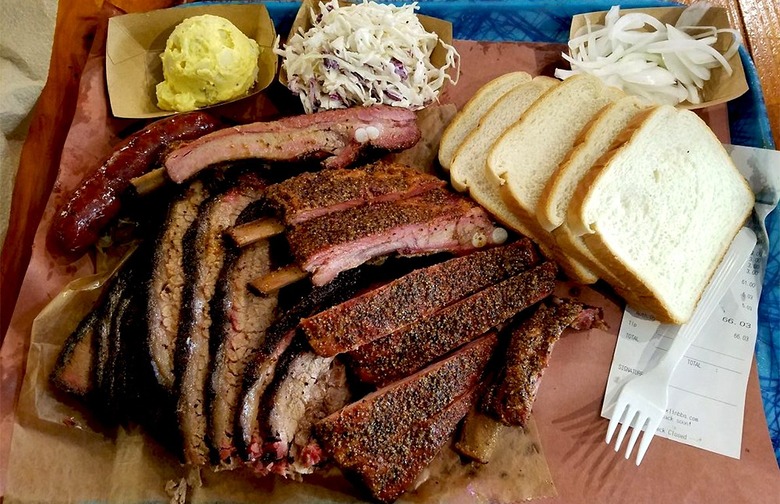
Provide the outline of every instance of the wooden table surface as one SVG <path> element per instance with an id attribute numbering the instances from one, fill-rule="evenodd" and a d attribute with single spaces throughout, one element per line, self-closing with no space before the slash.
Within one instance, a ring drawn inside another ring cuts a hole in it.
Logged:
<path id="1" fill-rule="evenodd" d="M 91 41 L 90 37 L 101 14 L 102 0 L 60 0 L 49 77 L 33 115 L 27 141 L 22 152 L 19 174 L 31 173 L 35 176 L 18 176 L 14 190 L 8 234 L 0 258 L 0 343 L 4 336 L 14 309 L 15 301 L 29 261 L 34 234 L 56 177 L 61 149 L 74 111 L 78 83 Z M 732 26 L 737 27 L 743 35 L 744 44 L 754 59 L 762 86 L 775 143 L 780 146 L 780 8 L 777 0 L 710 0 L 711 3 L 728 9 Z M 180 2 L 173 0 L 112 0 L 114 5 L 128 12 L 134 12 L 166 7 Z M 693 0 L 683 0 L 685 4 Z"/>

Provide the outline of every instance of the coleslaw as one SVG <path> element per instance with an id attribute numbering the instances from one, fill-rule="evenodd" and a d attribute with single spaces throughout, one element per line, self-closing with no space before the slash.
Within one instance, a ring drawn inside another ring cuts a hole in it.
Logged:
<path id="1" fill-rule="evenodd" d="M 415 110 L 423 108 L 437 99 L 440 90 L 446 81 L 457 83 L 461 58 L 453 47 L 441 41 L 437 35 L 426 31 L 415 14 L 417 3 L 397 6 L 364 0 L 358 4 L 342 6 L 335 0 L 325 3 L 319 2 L 320 12 L 310 11 L 313 26 L 307 31 L 300 30 L 289 39 L 283 48 L 274 50 L 283 58 L 282 69 L 286 74 L 288 87 L 293 93 L 298 94 L 307 113 L 321 110 L 382 104 L 408 108 Z M 446 51 L 446 62 L 440 69 L 431 64 L 431 55 L 439 43 Z M 450 68 L 456 70 L 454 79 L 447 73 Z"/>

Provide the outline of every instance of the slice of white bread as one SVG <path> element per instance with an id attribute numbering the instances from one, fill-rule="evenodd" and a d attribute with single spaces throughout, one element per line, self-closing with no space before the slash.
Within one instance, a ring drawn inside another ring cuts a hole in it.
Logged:
<path id="1" fill-rule="evenodd" d="M 668 106 L 660 106 L 643 113 L 624 133 L 625 142 L 619 143 L 593 166 L 579 184 L 567 212 L 567 223 L 574 233 L 583 235 L 584 242 L 595 256 L 621 279 L 626 287 L 615 288 L 631 305 L 663 322 L 681 324 L 689 319 L 704 289 L 731 242 L 753 208 L 754 195 L 715 135 L 695 113 Z"/>
<path id="2" fill-rule="evenodd" d="M 517 85 L 531 81 L 531 77 L 528 73 L 521 71 L 504 74 L 490 81 L 479 88 L 453 119 L 443 133 L 440 144 L 438 158 L 441 165 L 445 170 L 449 170 L 455 152 L 465 137 L 475 128 L 486 111 L 502 96 Z"/>
<path id="3" fill-rule="evenodd" d="M 646 101 L 634 96 L 625 96 L 603 108 L 585 128 L 566 158 L 558 167 L 550 178 L 540 198 L 536 213 L 537 220 L 544 229 L 552 233 L 563 252 L 586 266 L 600 277 L 616 287 L 621 285 L 620 279 L 616 277 L 590 253 L 581 238 L 571 233 L 565 221 L 567 209 L 579 182 L 598 159 L 607 152 L 611 146 L 634 118 L 647 108 Z"/>
<path id="4" fill-rule="evenodd" d="M 538 221 L 546 230 L 551 231 L 565 223 L 567 209 L 576 188 L 582 178 L 596 161 L 607 152 L 612 144 L 638 114 L 650 106 L 644 100 L 636 96 L 625 96 L 605 106 L 583 130 L 565 160 L 555 169 L 540 196 L 536 214 Z"/>
<path id="5" fill-rule="evenodd" d="M 536 218 L 536 210 L 542 193 L 549 179 L 571 150 L 579 134 L 603 107 L 625 95 L 621 91 L 604 85 L 598 78 L 587 74 L 580 74 L 569 78 L 537 100 L 518 122 L 504 133 L 493 146 L 488 157 L 488 170 L 500 184 L 506 185 L 520 212 L 519 217 L 530 226 L 541 228 Z"/>
<path id="6" fill-rule="evenodd" d="M 545 247 L 551 250 L 559 250 L 556 239 L 538 223 L 535 214 L 539 199 L 547 181 L 572 148 L 577 137 L 591 119 L 606 105 L 625 95 L 621 91 L 605 86 L 598 78 L 584 74 L 573 76 L 548 91 L 531 106 L 517 123 L 504 132 L 492 147 L 488 155 L 486 173 L 502 186 L 502 196 L 518 218 Z M 580 272 L 574 277 L 584 283 L 593 283 L 599 278 L 596 274 L 574 258 L 558 253 L 557 258 L 568 274 L 574 269 Z"/>
<path id="7" fill-rule="evenodd" d="M 467 135 L 456 151 L 451 163 L 450 176 L 453 187 L 460 191 L 469 191 L 471 196 L 492 214 L 505 226 L 529 237 L 538 244 L 544 255 L 555 260 L 568 276 L 583 283 L 593 283 L 599 279 L 588 269 L 573 261 L 556 247 L 550 248 L 547 244 L 551 242 L 548 237 L 526 227 L 518 218 L 514 210 L 502 197 L 498 184 L 484 173 L 488 151 L 495 140 L 501 136 L 506 129 L 512 126 L 535 101 L 550 89 L 560 84 L 559 80 L 547 77 L 536 77 L 530 82 L 516 86 L 499 99 L 485 114 L 480 121 L 478 127 Z"/>
<path id="8" fill-rule="evenodd" d="M 502 224 L 538 242 L 538 238 L 527 229 L 504 202 L 500 194 L 498 184 L 485 175 L 485 165 L 489 148 L 502 133 L 519 119 L 532 103 L 548 90 L 561 82 L 556 79 L 545 77 L 536 77 L 531 81 L 518 85 L 499 98 L 485 113 L 474 130 L 467 134 L 454 153 L 450 167 L 450 178 L 454 189 L 463 192 L 468 191 L 471 197 L 486 209 Z"/>

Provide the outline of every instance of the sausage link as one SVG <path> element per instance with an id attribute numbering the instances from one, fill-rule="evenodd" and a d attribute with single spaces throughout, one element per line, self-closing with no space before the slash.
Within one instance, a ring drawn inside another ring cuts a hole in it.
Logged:
<path id="1" fill-rule="evenodd" d="M 194 112 L 167 117 L 152 123 L 120 143 L 95 171 L 86 177 L 55 216 L 49 231 L 49 243 L 64 253 L 80 254 L 97 241 L 101 232 L 119 212 L 121 207 L 120 197 L 130 184 L 131 179 L 142 175 L 161 162 L 162 156 L 173 142 L 190 141 L 221 127 L 221 123 L 211 115 L 201 112 Z"/>

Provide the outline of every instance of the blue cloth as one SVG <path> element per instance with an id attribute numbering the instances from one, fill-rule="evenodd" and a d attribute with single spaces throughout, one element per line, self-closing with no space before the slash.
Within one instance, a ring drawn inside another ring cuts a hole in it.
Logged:
<path id="1" fill-rule="evenodd" d="M 609 10 L 614 0 L 589 0 L 566 2 L 558 0 L 507 0 L 503 1 L 465 0 L 458 1 L 440 0 L 420 1 L 420 13 L 448 20 L 453 23 L 454 37 L 461 39 L 499 41 L 567 42 L 572 16 L 579 13 Z M 770 251 L 759 309 L 759 325 L 756 352 L 761 390 L 771 438 L 779 464 L 780 457 L 780 211 L 776 210 L 770 214 L 766 224 L 770 239 Z M 774 149 L 767 112 L 756 69 L 743 47 L 740 52 L 750 88 L 749 92 L 729 103 L 730 130 L 732 144 Z M 288 32 L 299 6 L 297 3 L 266 3 L 279 33 L 284 34 Z M 674 3 L 658 0 L 640 0 L 621 3 L 621 8 L 670 6 Z"/>

